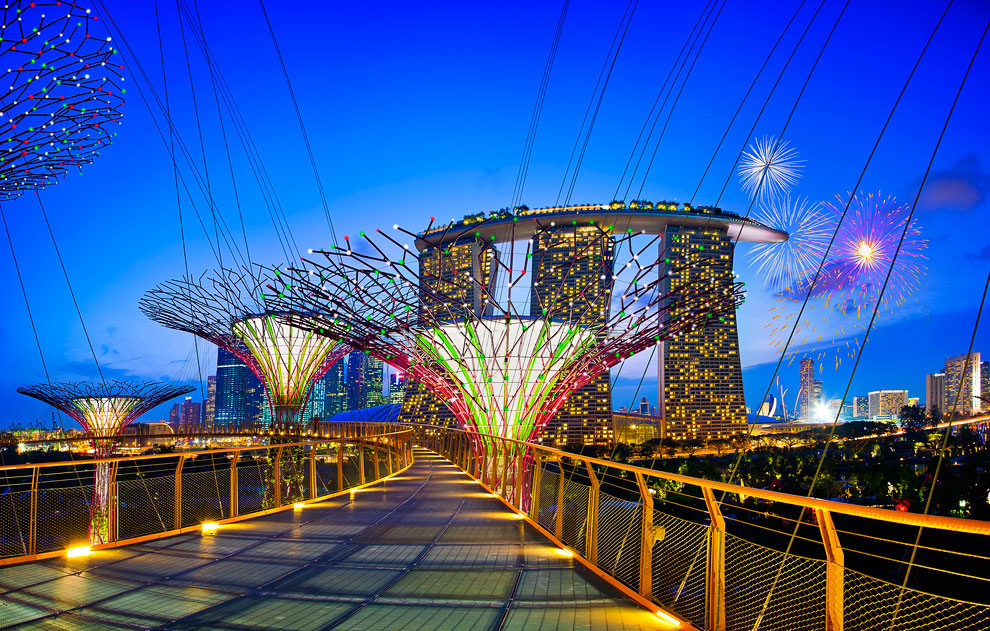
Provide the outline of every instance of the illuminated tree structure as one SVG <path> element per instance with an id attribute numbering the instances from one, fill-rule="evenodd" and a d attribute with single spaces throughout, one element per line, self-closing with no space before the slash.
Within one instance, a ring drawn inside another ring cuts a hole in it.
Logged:
<path id="1" fill-rule="evenodd" d="M 113 129 L 121 120 L 123 68 L 109 37 L 96 30 L 97 18 L 89 9 L 67 2 L 14 0 L 4 3 L 0 33 L 0 56 L 7 71 L 0 76 L 0 201 L 16 198 L 26 191 L 37 191 L 65 176 L 69 169 L 91 163 L 101 150 L 112 143 Z"/>
<path id="2" fill-rule="evenodd" d="M 677 283 L 685 265 L 663 254 L 663 236 L 613 232 L 612 226 L 582 225 L 582 239 L 547 225 L 517 241 L 510 230 L 501 246 L 476 240 L 477 232 L 469 231 L 470 255 L 458 265 L 450 261 L 453 246 L 432 242 L 424 235 L 403 234 L 416 238 L 420 254 L 389 235 L 373 240 L 362 233 L 362 242 L 317 252 L 303 259 L 305 266 L 277 272 L 268 293 L 303 325 L 380 358 L 422 383 L 445 403 L 472 438 L 476 455 L 491 454 L 495 444 L 482 433 L 529 442 L 538 440 L 544 427 L 570 395 L 628 357 L 734 310 L 742 293 L 730 274 L 710 277 L 705 282 Z M 513 447 L 498 457 L 527 456 Z M 488 457 L 496 476 L 503 469 Z M 514 488 L 515 482 L 506 480 L 506 488 Z"/>
<path id="3" fill-rule="evenodd" d="M 304 431 L 302 413 L 314 381 L 318 379 L 350 349 L 339 341 L 313 332 L 292 322 L 282 314 L 265 307 L 260 282 L 249 271 L 223 269 L 198 280 L 184 278 L 167 281 L 147 292 L 140 302 L 140 308 L 149 318 L 166 327 L 192 333 L 234 354 L 255 374 L 264 385 L 274 431 L 285 433 L 300 433 Z"/>
<path id="4" fill-rule="evenodd" d="M 105 382 L 91 382 L 40 384 L 18 388 L 18 392 L 36 398 L 62 411 L 80 424 L 92 443 L 95 459 L 107 458 L 113 454 L 125 427 L 144 413 L 172 398 L 193 391 L 194 387 L 154 382 L 109 381 Z M 98 461 L 95 466 L 93 495 L 90 510 L 89 540 L 91 545 L 106 543 L 113 539 L 115 504 L 111 497 L 111 463 Z"/>

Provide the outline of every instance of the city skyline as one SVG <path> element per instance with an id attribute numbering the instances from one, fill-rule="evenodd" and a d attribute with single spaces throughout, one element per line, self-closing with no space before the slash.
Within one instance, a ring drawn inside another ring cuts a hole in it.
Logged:
<path id="1" fill-rule="evenodd" d="M 537 6 L 488 15 L 474 30 L 468 56 L 451 60 L 458 68 L 485 67 L 492 72 L 465 74 L 470 94 L 501 93 L 509 75 L 525 77 L 509 111 L 476 98 L 469 107 L 431 112 L 420 104 L 400 114 L 379 106 L 368 112 L 337 99 L 323 121 L 309 121 L 321 170 L 329 172 L 328 201 L 340 234 L 395 222 L 423 227 L 432 215 L 457 217 L 480 208 L 499 208 L 509 201 L 532 90 L 538 81 L 542 52 L 556 17 L 554 9 Z M 108 375 L 164 377 L 205 389 L 199 382 L 191 339 L 139 321 L 135 306 L 140 290 L 183 268 L 176 220 L 171 162 L 137 98 L 127 102 L 127 120 L 113 146 L 83 174 L 43 193 L 55 236 L 78 234 L 85 237 L 59 244 L 98 358 Z M 918 210 L 925 232 L 939 250 L 929 250 L 929 282 L 896 313 L 882 316 L 850 391 L 863 393 L 897 383 L 915 393 L 924 391 L 924 375 L 936 369 L 948 352 L 965 350 L 967 332 L 955 322 L 974 320 L 978 271 L 990 258 L 990 244 L 955 228 L 986 209 L 988 149 L 968 139 L 988 136 L 988 120 L 977 114 L 988 84 L 986 65 L 977 63 L 938 155 Z M 891 91 L 903 81 L 935 8 L 926 6 L 923 15 L 903 16 L 886 4 L 849 10 L 809 87 L 787 136 L 807 166 L 799 191 L 822 201 L 854 185 L 854 169 L 866 157 L 866 139 L 878 128 Z M 942 67 L 957 68 L 971 43 L 974 3 L 962 3 L 948 16 L 935 48 L 922 66 L 862 187 L 890 191 L 910 201 L 922 174 L 922 159 L 909 149 L 920 128 L 926 141 L 934 134 L 930 121 L 944 112 L 958 74 L 940 72 Z M 637 121 L 650 105 L 637 96 L 645 80 L 659 83 L 670 51 L 649 47 L 645 29 L 660 16 L 672 27 L 688 30 L 695 17 L 690 7 L 639 8 L 575 191 L 579 199 L 611 194 L 629 149 L 606 138 L 634 138 Z M 583 107 L 569 97 L 588 93 L 592 87 L 583 71 L 600 63 L 604 46 L 577 46 L 583 35 L 619 18 L 620 10 L 602 6 L 573 12 L 560 55 L 568 60 L 556 69 L 548 91 L 547 116 L 536 138 L 533 168 L 522 200 L 532 205 L 553 201 Z M 724 118 L 732 104 L 691 97 L 692 111 L 678 107 L 644 197 L 688 200 L 718 136 L 705 125 Z M 756 68 L 763 53 L 748 43 L 782 27 L 782 14 L 761 19 L 729 5 L 716 34 L 690 79 L 688 95 L 716 84 L 731 98 L 747 87 L 712 64 L 730 51 L 740 65 Z M 47 295 L 28 293 L 52 370 L 68 378 L 86 379 L 98 376 L 64 284 Z M 763 327 L 776 300 L 737 251 L 737 269 L 751 293 L 739 315 L 740 350 L 747 405 L 754 409 L 766 390 L 773 367 Z M 30 288 L 54 272 L 46 230 L 37 224 L 36 201 L 26 196 L 11 203 L 11 235 Z M 33 340 L 14 334 L 29 327 L 22 301 L 14 300 L 0 327 L 0 335 L 20 374 L 0 380 L 3 390 L 44 377 Z M 297 151 L 298 136 L 282 93 L 273 125 L 261 138 L 262 149 L 285 158 L 272 173 L 276 180 L 293 181 L 310 168 Z M 297 234 L 316 235 L 300 247 L 319 247 L 329 241 L 316 194 L 308 181 L 300 188 L 282 186 L 287 214 Z M 849 63 L 866 63 L 873 76 L 855 116 L 836 118 L 830 108 L 833 87 Z M 158 55 L 147 6 L 114 7 L 116 20 L 130 34 L 142 63 L 150 64 Z M 217 27 L 224 19 L 220 8 L 203 8 L 203 20 L 235 89 L 245 80 L 233 33 Z M 257 260 L 280 260 L 260 200 L 244 191 L 247 236 Z M 296 69 L 301 110 L 314 113 L 322 105 L 306 60 L 311 42 L 300 36 L 283 51 Z M 424 34 L 431 44 L 403 51 L 402 57 L 419 68 L 443 46 L 466 47 L 465 34 L 441 44 L 453 29 L 452 17 L 440 15 Z M 336 55 L 359 49 L 362 68 L 379 70 L 404 38 L 400 35 L 372 48 L 349 35 L 332 44 Z M 85 245 L 97 239 L 92 218 L 123 216 L 136 200 L 150 209 L 132 223 L 102 223 L 112 244 L 98 260 L 87 257 Z M 406 116 L 423 117 L 429 130 L 470 130 L 467 144 L 425 142 L 424 131 L 395 132 Z M 614 388 L 614 408 L 636 402 L 637 377 L 647 358 L 634 357 Z M 390 90 L 444 94 L 450 88 L 439 75 L 421 85 L 389 71 Z M 44 406 L 10 396 L 3 423 L 48 417 Z M 187 234 L 191 269 L 214 265 L 202 233 L 189 224 Z M 826 398 L 840 396 L 851 360 L 827 361 Z M 249 51 L 255 71 L 274 78 L 280 72 L 268 49 Z M 519 52 L 500 37 L 508 23 L 526 43 L 535 43 L 540 52 Z M 719 206 L 745 212 L 747 197 L 732 184 Z M 848 44 L 870 38 L 872 55 L 866 62 L 851 54 Z M 174 81 L 176 108 L 191 116 L 188 90 Z M 340 79 L 351 93 L 369 87 L 360 74 L 347 74 Z M 176 72 L 185 63 L 178 49 L 165 50 L 167 71 Z M 397 149 L 385 162 L 363 149 L 385 143 Z M 268 121 L 270 111 L 245 102 L 247 119 Z M 392 15 L 382 25 L 384 32 L 403 33 L 403 15 Z M 757 133 L 775 133 L 783 112 L 772 112 Z M 714 180 L 703 185 L 698 201 L 716 201 L 718 188 Z M 249 10 L 237 17 L 250 29 L 259 30 L 262 17 Z M 341 19 L 358 23 L 367 17 L 361 8 L 348 7 Z M 791 72 L 781 89 L 793 97 L 800 75 Z M 891 27 L 878 33 L 868 28 L 873 12 Z M 117 195 L 88 198 L 83 191 L 101 188 L 117 190 Z M 414 166 L 396 157 L 425 146 Z M 345 160 L 332 149 L 340 141 L 354 148 Z M 273 12 L 275 29 L 287 28 L 287 15 Z M 201 345 L 201 366 L 210 366 L 212 351 Z M 829 346 L 845 348 L 848 337 L 837 333 Z M 212 146 L 221 146 L 215 127 L 205 131 Z M 191 138 L 196 129 L 187 117 L 181 132 Z M 480 116 L 494 122 L 488 126 L 467 126 Z M 988 347 L 987 334 L 980 330 L 976 347 Z M 725 173 L 732 160 L 719 158 L 715 165 Z M 491 148 L 483 154 L 463 150 L 467 145 Z M 176 24 L 164 21 L 166 35 L 179 32 Z M 386 125 L 371 125 L 371 116 L 385 116 Z M 65 331 L 64 343 L 45 331 Z M 903 359 L 893 364 L 882 360 L 893 353 Z M 657 381 L 646 379 L 642 388 L 655 390 Z M 1 264 L 13 274 L 8 252 Z M 791 380 L 786 360 L 780 376 Z M 373 158 L 381 168 L 365 168 Z M 229 183 L 216 185 L 228 195 Z"/>

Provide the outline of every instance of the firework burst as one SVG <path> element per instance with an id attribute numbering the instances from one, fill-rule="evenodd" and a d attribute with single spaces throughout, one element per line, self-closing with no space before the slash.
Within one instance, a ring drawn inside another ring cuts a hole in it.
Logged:
<path id="1" fill-rule="evenodd" d="M 777 294 L 789 288 L 803 285 L 808 282 L 821 262 L 833 231 L 834 223 L 829 215 L 822 211 L 820 203 L 812 202 L 806 197 L 792 199 L 787 197 L 782 199 L 773 199 L 758 208 L 753 217 L 757 221 L 790 235 L 787 240 L 779 243 L 759 243 L 753 246 L 748 254 L 750 262 L 764 280 L 764 284 Z"/>
<path id="2" fill-rule="evenodd" d="M 848 202 L 849 209 L 838 230 L 832 250 L 812 291 L 812 296 L 817 298 L 828 297 L 843 314 L 871 307 L 879 298 L 883 310 L 903 306 L 905 299 L 919 287 L 925 271 L 927 240 L 921 237 L 921 229 L 916 220 L 912 220 L 905 233 L 905 227 L 910 214 L 910 206 L 897 202 L 894 197 L 861 193 L 857 194 L 837 195 L 835 200 L 822 206 L 837 224 Z M 889 279 L 885 290 L 884 285 L 889 271 Z"/>
<path id="3" fill-rule="evenodd" d="M 753 143 L 742 153 L 738 170 L 742 190 L 752 199 L 764 201 L 786 196 L 800 179 L 804 161 L 798 159 L 798 152 L 785 141 L 778 141 L 772 136 L 764 136 Z"/>

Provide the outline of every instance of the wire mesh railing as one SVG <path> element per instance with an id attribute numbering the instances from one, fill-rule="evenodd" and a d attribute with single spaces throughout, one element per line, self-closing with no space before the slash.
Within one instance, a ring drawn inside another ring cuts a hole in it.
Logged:
<path id="1" fill-rule="evenodd" d="M 990 630 L 990 522 L 895 511 L 721 483 L 593 458 L 494 436 L 480 436 L 450 427 L 414 424 L 417 443 L 448 458 L 570 550 L 636 597 L 707 631 L 738 630 Z"/>
<path id="2" fill-rule="evenodd" d="M 396 424 L 352 424 L 323 427 L 316 438 L 256 445 L 115 458 L 0 466 L 0 565 L 47 557 L 78 546 L 109 547 L 183 532 L 206 523 L 234 521 L 317 500 L 390 476 L 412 464 L 413 430 Z"/>

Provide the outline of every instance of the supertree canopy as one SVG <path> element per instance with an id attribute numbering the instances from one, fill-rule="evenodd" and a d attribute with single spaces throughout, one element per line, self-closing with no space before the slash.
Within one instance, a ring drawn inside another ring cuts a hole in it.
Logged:
<path id="1" fill-rule="evenodd" d="M 309 328 L 299 326 L 283 314 L 266 308 L 263 303 L 261 282 L 246 270 L 223 269 L 197 280 L 186 278 L 167 281 L 147 292 L 140 302 L 140 309 L 151 319 L 169 328 L 189 332 L 209 341 L 237 356 L 264 383 L 268 406 L 277 427 L 284 430 L 300 427 L 299 413 L 306 403 L 312 383 L 321 376 L 350 349 L 336 339 L 316 334 Z"/>
<path id="2" fill-rule="evenodd" d="M 361 242 L 312 253 L 301 267 L 276 271 L 267 297 L 303 326 L 349 344 L 387 362 L 422 383 L 448 405 L 464 429 L 473 434 L 477 452 L 489 447 L 479 433 L 527 441 L 537 440 L 548 422 L 570 394 L 636 353 L 720 317 L 736 307 L 741 293 L 731 274 L 711 274 L 702 282 L 678 282 L 689 265 L 664 254 L 662 235 L 614 232 L 611 225 L 545 225 L 518 242 L 510 228 L 502 246 L 484 240 L 471 227 L 458 240 L 426 231 L 418 236 L 400 229 L 398 238 L 381 233 L 375 240 L 362 233 Z M 418 253 L 400 241 L 403 235 L 416 238 Z"/>
<path id="3" fill-rule="evenodd" d="M 69 2 L 16 0 L 5 3 L 0 31 L 0 56 L 7 68 L 0 84 L 0 201 L 16 198 L 26 191 L 39 190 L 63 177 L 69 168 L 91 163 L 100 150 L 112 143 L 113 129 L 121 120 L 123 68 L 108 36 L 96 32 L 97 16 L 87 9 Z"/>
<path id="4" fill-rule="evenodd" d="M 18 392 L 38 399 L 60 410 L 78 422 L 92 441 L 95 457 L 102 458 L 110 456 L 124 428 L 143 413 L 172 398 L 193 391 L 194 387 L 154 382 L 110 381 L 106 382 L 48 383 L 18 388 Z M 93 496 L 90 511 L 89 542 L 94 545 L 109 542 L 112 538 L 112 504 L 110 497 L 111 465 L 107 462 L 98 462 L 95 467 Z"/>

